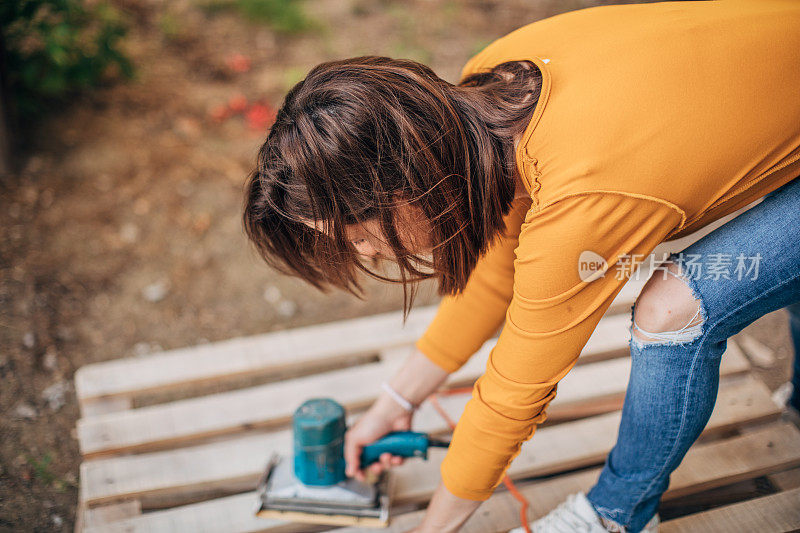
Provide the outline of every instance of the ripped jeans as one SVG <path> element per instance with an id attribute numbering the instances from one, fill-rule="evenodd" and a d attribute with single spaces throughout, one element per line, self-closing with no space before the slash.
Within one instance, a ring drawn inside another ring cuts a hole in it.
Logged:
<path id="1" fill-rule="evenodd" d="M 800 348 L 800 234 L 800 177 L 765 196 L 764 200 L 670 258 L 677 266 L 678 277 L 685 282 L 698 302 L 697 315 L 683 328 L 672 332 L 652 333 L 638 330 L 647 337 L 636 336 L 632 325 L 630 347 L 632 366 L 616 444 L 609 455 L 597 483 L 586 495 L 599 514 L 633 533 L 640 531 L 657 511 L 661 495 L 668 487 L 670 475 L 708 422 L 717 397 L 720 361 L 729 338 L 757 319 L 775 310 L 789 306 L 796 355 Z M 741 276 L 734 271 L 738 257 L 759 258 L 758 271 Z M 800 357 L 796 357 L 792 404 L 800 405 Z M 716 267 L 709 276 L 708 262 L 720 258 L 731 261 L 728 279 Z"/>

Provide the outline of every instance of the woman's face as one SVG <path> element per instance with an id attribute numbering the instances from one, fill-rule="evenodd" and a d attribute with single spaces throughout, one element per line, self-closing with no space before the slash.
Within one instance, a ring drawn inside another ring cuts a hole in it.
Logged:
<path id="1" fill-rule="evenodd" d="M 397 220 L 397 230 L 402 244 L 413 253 L 422 255 L 430 253 L 432 248 L 430 224 L 417 208 L 407 204 L 396 208 Z M 352 242 L 359 254 L 371 258 L 382 258 L 394 259 L 394 254 L 381 229 L 378 220 L 370 220 L 363 223 L 347 225 L 345 231 L 348 240 Z M 310 227 L 322 231 L 322 224 L 308 220 L 303 222 Z"/>

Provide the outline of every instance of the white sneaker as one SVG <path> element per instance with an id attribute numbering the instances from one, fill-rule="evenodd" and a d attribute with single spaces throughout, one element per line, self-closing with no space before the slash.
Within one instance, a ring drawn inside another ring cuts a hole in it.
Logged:
<path id="1" fill-rule="evenodd" d="M 529 524 L 532 533 L 607 533 L 611 531 L 624 532 L 624 529 L 611 522 L 606 521 L 598 515 L 584 494 L 579 492 L 568 496 L 567 500 L 554 509 L 546 516 Z M 656 514 L 648 523 L 641 533 L 654 533 L 658 531 L 659 518 Z M 512 530 L 508 533 L 524 533 L 524 529 L 520 527 Z"/>
<path id="2" fill-rule="evenodd" d="M 773 393 L 771 397 L 774 403 L 776 403 L 781 408 L 786 407 L 793 393 L 793 386 L 792 382 L 785 382 L 778 387 Z"/>

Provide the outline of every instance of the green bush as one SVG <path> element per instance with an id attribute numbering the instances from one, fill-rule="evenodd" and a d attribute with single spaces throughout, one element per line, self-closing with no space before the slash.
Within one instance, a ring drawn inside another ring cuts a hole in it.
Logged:
<path id="1" fill-rule="evenodd" d="M 7 85 L 20 118 L 36 118 L 55 104 L 60 103 L 79 92 L 98 85 L 115 74 L 130 78 L 133 74 L 132 64 L 119 47 L 120 39 L 125 35 L 126 29 L 117 10 L 106 2 L 87 2 L 83 0 L 0 0 L 0 24 L 4 39 Z"/>
<path id="2" fill-rule="evenodd" d="M 234 8 L 239 11 L 245 19 L 266 24 L 276 31 L 287 34 L 300 33 L 314 28 L 315 24 L 306 14 L 299 0 L 207 0 L 203 5 L 210 12 Z"/>

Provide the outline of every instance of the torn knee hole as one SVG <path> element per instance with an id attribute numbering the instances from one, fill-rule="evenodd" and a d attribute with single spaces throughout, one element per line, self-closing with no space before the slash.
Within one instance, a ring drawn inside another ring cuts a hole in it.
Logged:
<path id="1" fill-rule="evenodd" d="M 681 275 L 679 266 L 670 261 L 662 265 L 647 282 L 634 306 L 632 326 L 632 338 L 643 344 L 666 344 L 690 342 L 702 334 L 702 329 L 705 319 L 702 301 L 694 295 L 692 288 Z"/>

